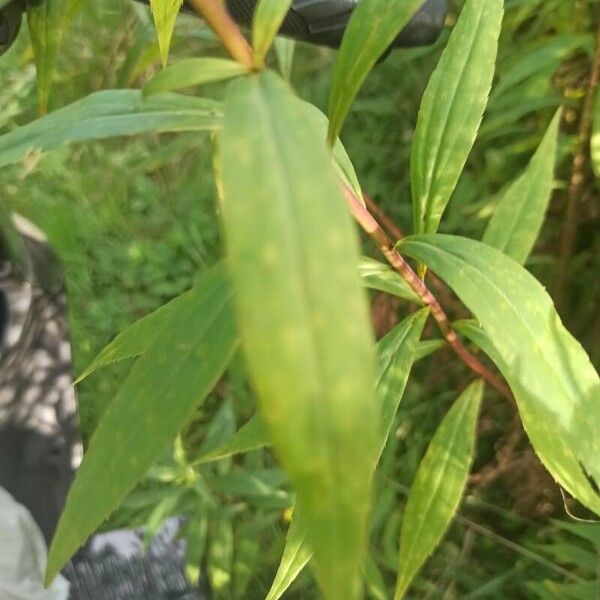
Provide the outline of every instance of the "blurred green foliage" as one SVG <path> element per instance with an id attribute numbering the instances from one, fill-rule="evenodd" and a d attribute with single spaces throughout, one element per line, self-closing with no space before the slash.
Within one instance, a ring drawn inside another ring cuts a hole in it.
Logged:
<path id="1" fill-rule="evenodd" d="M 75 372 L 79 373 L 122 328 L 189 288 L 198 273 L 220 256 L 220 233 L 211 164 L 211 142 L 202 134 L 150 136 L 82 145 L 39 156 L 0 171 L 0 220 L 14 210 L 26 215 L 47 232 L 64 263 L 68 289 Z M 444 232 L 480 237 L 501 192 L 523 171 L 557 107 L 565 106 L 560 140 L 556 190 L 541 239 L 527 266 L 549 287 L 553 286 L 579 113 L 591 62 L 600 1 L 507 0 L 497 77 L 478 141 L 442 226 Z M 189 576 L 207 575 L 217 598 L 264 599 L 280 559 L 291 503 L 288 485 L 269 453 L 263 450 L 189 470 L 193 457 L 217 446 L 254 413 L 254 402 L 237 361 L 180 438 L 106 526 L 149 524 L 150 533 L 170 514 L 188 514 Z M 412 588 L 413 598 L 596 598 L 600 541 L 597 526 L 548 521 L 548 515 L 566 519 L 560 495 L 523 442 L 507 474 L 486 487 L 473 486 L 451 532 Z M 394 52 L 368 79 L 348 119 L 343 138 L 365 191 L 408 233 L 412 223 L 409 170 L 410 144 L 423 91 L 447 38 L 447 32 L 433 48 Z M 382 461 L 372 527 L 370 597 L 381 598 L 377 582 L 391 591 L 397 566 L 399 530 L 407 490 L 433 431 L 467 379 L 443 350 L 428 366 L 417 365 Z M 50 111 L 98 89 L 141 86 L 159 69 L 160 60 L 149 10 L 122 0 L 72 2 L 72 24 L 61 52 Z M 600 360 L 600 207 L 597 184 L 590 176 L 586 182 L 563 317 L 597 364 Z M 32 53 L 25 35 L 0 63 L 0 131 L 5 132 L 37 116 L 37 101 Z M 292 78 L 301 95 L 323 109 L 326 105 L 333 54 L 329 50 L 297 45 Z M 83 436 L 87 440 L 104 408 L 113 397 L 129 365 L 125 363 L 103 371 L 81 384 L 78 393 Z M 511 427 L 512 415 L 501 402 L 490 402 L 481 420 L 477 470 L 493 461 L 497 447 Z M 212 34 L 190 17 L 180 17 L 173 37 L 172 56 L 178 58 L 205 54 L 224 56 Z M 317 595 L 309 572 L 300 577 L 286 598 L 306 598 Z M 203 95 L 220 98 L 223 87 L 217 84 L 200 88 Z M 407 308 L 384 305 L 384 314 L 402 316 Z M 450 22 L 463 2 L 452 3 Z"/>

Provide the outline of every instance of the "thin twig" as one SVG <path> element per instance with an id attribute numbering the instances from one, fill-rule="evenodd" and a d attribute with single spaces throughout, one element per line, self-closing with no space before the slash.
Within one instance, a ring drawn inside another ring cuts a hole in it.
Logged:
<path id="1" fill-rule="evenodd" d="M 557 271 L 554 288 L 554 297 L 558 307 L 563 309 L 565 292 L 569 277 L 570 265 L 575 245 L 580 219 L 580 203 L 586 178 L 586 171 L 588 164 L 594 105 L 596 94 L 600 81 L 600 27 L 597 38 L 596 51 L 591 68 L 588 88 L 583 105 L 579 124 L 576 149 L 573 161 L 572 173 L 568 189 L 565 222 L 562 233 Z"/>
<path id="2" fill-rule="evenodd" d="M 356 197 L 353 192 L 347 185 L 342 188 L 353 217 L 376 244 L 389 263 L 403 278 L 428 307 L 445 339 L 459 357 L 469 368 L 486 381 L 514 405 L 514 399 L 511 392 L 501 379 L 481 363 L 462 343 L 454 330 L 444 310 L 436 298 L 407 262 L 394 247 L 393 243 L 383 229 L 362 203 Z"/>
<path id="3" fill-rule="evenodd" d="M 232 58 L 246 67 L 250 70 L 256 69 L 253 51 L 240 29 L 227 10 L 225 3 L 221 0 L 188 0 L 188 2 L 197 13 L 204 18 L 207 23 L 214 31 L 221 40 Z"/>

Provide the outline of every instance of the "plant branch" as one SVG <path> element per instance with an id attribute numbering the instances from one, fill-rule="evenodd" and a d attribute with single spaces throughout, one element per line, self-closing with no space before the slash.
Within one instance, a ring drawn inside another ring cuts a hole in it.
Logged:
<path id="1" fill-rule="evenodd" d="M 403 278 L 428 307 L 445 339 L 457 355 L 469 368 L 486 381 L 514 405 L 514 399 L 510 390 L 499 377 L 482 364 L 462 343 L 452 326 L 444 310 L 436 298 L 414 271 L 408 263 L 394 247 L 393 243 L 386 233 L 376 220 L 357 198 L 349 187 L 344 185 L 343 189 L 345 197 L 354 218 L 362 228 L 372 239 L 390 264 Z"/>
<path id="2" fill-rule="evenodd" d="M 573 161 L 572 172 L 567 194 L 567 203 L 565 215 L 565 223 L 562 233 L 557 271 L 554 288 L 555 302 L 559 308 L 563 308 L 565 291 L 569 279 L 570 263 L 574 250 L 580 219 L 579 208 L 585 182 L 589 156 L 589 147 L 593 118 L 593 112 L 596 94 L 600 81 L 600 27 L 597 36 L 596 51 L 591 67 L 588 87 L 581 113 L 577 137 L 577 144 Z"/>
<path id="3" fill-rule="evenodd" d="M 253 51 L 240 29 L 228 12 L 223 0 L 188 0 L 188 2 L 197 13 L 204 18 L 208 24 L 222 41 L 225 47 L 233 59 L 251 70 L 256 68 Z"/>

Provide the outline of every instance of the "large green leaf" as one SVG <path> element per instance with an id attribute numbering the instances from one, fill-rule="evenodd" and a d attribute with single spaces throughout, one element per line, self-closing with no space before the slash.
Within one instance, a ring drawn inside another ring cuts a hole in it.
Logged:
<path id="1" fill-rule="evenodd" d="M 491 341 L 492 349 L 488 352 L 509 383 L 517 401 L 522 421 L 534 448 L 543 463 L 558 482 L 575 497 L 600 515 L 600 497 L 597 486 L 600 481 L 600 380 L 583 348 L 564 327 L 548 294 L 535 278 L 513 260 L 497 250 L 482 243 L 454 236 L 425 235 L 407 239 L 399 244 L 400 251 L 423 262 L 447 282 L 473 313 Z"/>
<path id="2" fill-rule="evenodd" d="M 239 76 L 247 72 L 247 68 L 237 62 L 228 59 L 209 57 L 186 58 L 156 74 L 143 88 L 143 93 L 145 97 L 161 92 L 167 92 L 192 86 L 225 80 Z"/>
<path id="3" fill-rule="evenodd" d="M 323 139 L 286 83 L 270 71 L 230 83 L 224 128 L 220 140 L 224 198 L 223 214 L 238 316 L 247 363 L 274 450 L 296 488 L 320 585 L 326 598 L 350 600 L 359 597 L 359 572 L 364 552 L 372 470 L 377 446 L 378 410 L 374 398 L 374 349 L 366 299 L 356 268 L 358 257 L 357 236 L 346 207 Z"/>
<path id="4" fill-rule="evenodd" d="M 523 174 L 509 187 L 496 208 L 483 237 L 484 242 L 500 250 L 521 264 L 525 263 L 538 237 L 552 193 L 554 185 L 554 169 L 557 145 L 557 138 L 561 112 L 557 111 L 537 151 Z"/>
<path id="5" fill-rule="evenodd" d="M 282 596 L 295 580 L 311 559 L 312 553 L 306 542 L 306 537 L 305 530 L 295 511 L 287 534 L 284 552 L 277 572 L 272 585 L 265 599 L 266 600 L 279 600 Z"/>
<path id="6" fill-rule="evenodd" d="M 328 138 L 332 144 L 339 134 L 350 107 L 367 76 L 378 60 L 389 47 L 412 16 L 425 0 L 360 0 L 353 13 L 344 36 L 334 69 L 328 112 L 330 120 Z"/>
<path id="7" fill-rule="evenodd" d="M 163 67 L 167 65 L 172 36 L 176 20 L 184 0 L 150 0 L 151 10 L 157 32 L 159 48 Z"/>
<path id="8" fill-rule="evenodd" d="M 596 177 L 600 178 L 600 92 L 597 92 L 594 107 L 592 126 L 591 145 L 591 150 L 592 164 Z"/>
<path id="9" fill-rule="evenodd" d="M 377 343 L 378 365 L 378 375 L 376 387 L 376 395 L 381 404 L 381 425 L 379 437 L 379 458 L 383 451 L 406 386 L 411 369 L 419 350 L 419 341 L 428 313 L 426 308 L 406 318 Z M 269 595 L 267 600 L 275 600 L 281 596 L 292 583 L 312 556 L 302 529 L 302 536 L 298 530 L 293 536 L 290 534 L 272 591 L 273 596 Z"/>
<path id="10" fill-rule="evenodd" d="M 237 347 L 237 340 L 227 280 L 222 268 L 215 268 L 206 274 L 196 289 L 197 293 L 175 320 L 167 321 L 156 341 L 135 364 L 127 379 L 106 411 L 92 439 L 71 489 L 49 553 L 46 580 L 50 581 L 70 557 L 117 507 L 175 436 L 220 377 Z"/>
<path id="11" fill-rule="evenodd" d="M 49 94 L 56 65 L 58 53 L 65 27 L 67 23 L 67 12 L 69 5 L 69 0 L 42 0 L 38 2 L 27 2 L 27 21 L 35 59 L 37 74 L 38 95 L 41 113 L 46 113 Z"/>
<path id="12" fill-rule="evenodd" d="M 503 11 L 503 0 L 467 0 L 438 65 L 430 80 L 422 101 L 412 148 L 411 163 L 411 176 L 413 203 L 414 227 L 416 232 L 435 232 L 460 176 L 472 147 L 485 110 L 493 78 Z"/>
<path id="13" fill-rule="evenodd" d="M 50 150 L 71 143 L 152 132 L 165 132 L 211 130 L 219 128 L 222 120 L 221 105 L 216 101 L 173 94 L 158 95 L 143 101 L 138 90 L 113 90 L 98 92 L 17 129 L 0 137 L 0 167 L 23 160 L 30 152 Z"/>
<path id="14" fill-rule="evenodd" d="M 457 511 L 466 484 L 474 453 L 477 421 L 484 390 L 483 381 L 479 380 L 469 386 L 461 395 L 447 414 L 436 432 L 418 469 L 409 495 L 403 517 L 399 557 L 399 568 L 394 600 L 401 600 L 414 577 L 441 540 Z"/>
<path id="15" fill-rule="evenodd" d="M 253 46 L 256 63 L 262 65 L 265 57 L 291 6 L 292 0 L 259 0 L 253 16 L 252 32 Z"/>

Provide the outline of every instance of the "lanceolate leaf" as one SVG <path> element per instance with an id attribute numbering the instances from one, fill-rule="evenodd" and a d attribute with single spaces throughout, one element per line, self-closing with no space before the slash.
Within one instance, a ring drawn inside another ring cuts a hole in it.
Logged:
<path id="1" fill-rule="evenodd" d="M 413 211 L 415 232 L 436 232 L 443 213 L 456 186 L 474 142 L 486 105 L 494 73 L 498 42 L 503 13 L 503 0 L 467 0 L 445 50 L 425 92 L 419 113 L 411 157 L 411 180 L 413 188 Z"/>
<path id="2" fill-rule="evenodd" d="M 596 177 L 600 178 L 600 92 L 597 92 L 594 108 L 592 127 L 591 148 L 592 164 Z"/>
<path id="3" fill-rule="evenodd" d="M 150 0 L 150 4 L 152 13 L 157 31 L 159 48 L 163 67 L 167 65 L 172 36 L 176 19 L 184 0 Z"/>
<path id="4" fill-rule="evenodd" d="M 384 448 L 406 386 L 418 348 L 421 335 L 429 313 L 428 309 L 422 309 L 404 320 L 379 341 L 377 346 L 378 354 L 378 366 L 379 370 L 376 391 L 377 398 L 382 408 L 382 425 L 379 452 L 379 457 Z"/>
<path id="5" fill-rule="evenodd" d="M 291 0 L 259 0 L 253 16 L 252 36 L 256 63 L 263 64 L 265 56 L 270 48 L 277 33 L 283 22 L 285 17 L 288 12 L 292 2 Z"/>
<path id="6" fill-rule="evenodd" d="M 328 138 L 331 144 L 338 136 L 348 112 L 360 88 L 377 61 L 389 47 L 419 7 L 423 4 L 424 0 L 361 0 L 357 5 L 351 18 L 338 55 L 334 71 L 328 111 L 330 120 Z"/>
<path id="7" fill-rule="evenodd" d="M 142 90 L 145 97 L 156 93 L 172 91 L 192 86 L 225 80 L 239 76 L 248 71 L 244 66 L 234 61 L 227 59 L 208 57 L 184 59 L 158 73 L 146 85 Z"/>
<path id="8" fill-rule="evenodd" d="M 221 268 L 215 268 L 204 276 L 200 295 L 182 311 L 177 320 L 167 322 L 155 342 L 137 362 L 115 398 L 106 411 L 94 435 L 71 489 L 49 553 L 46 580 L 50 581 L 65 563 L 96 529 L 119 505 L 185 423 L 212 388 L 225 369 L 237 346 L 237 338 L 226 277 Z"/>
<path id="9" fill-rule="evenodd" d="M 389 334 L 379 341 L 377 346 L 378 362 L 378 375 L 376 392 L 377 398 L 381 405 L 381 426 L 379 436 L 379 458 L 385 446 L 397 410 L 403 396 L 408 378 L 419 347 L 419 340 L 428 314 L 428 310 L 424 309 L 407 318 L 393 329 Z M 295 536 L 288 540 L 276 579 L 272 589 L 277 591 L 277 595 L 269 595 L 267 600 L 274 600 L 280 597 L 293 582 L 312 555 L 304 536 L 297 532 Z M 294 545 L 288 549 L 293 540 Z M 301 551 L 297 548 L 301 546 Z"/>
<path id="10" fill-rule="evenodd" d="M 306 542 L 306 536 L 304 528 L 295 511 L 289 528 L 283 555 L 275 578 L 265 600 L 279 600 L 295 580 L 310 560 L 312 554 Z"/>
<path id="11" fill-rule="evenodd" d="M 409 495 L 403 518 L 401 534 L 398 578 L 394 600 L 401 600 L 414 577 L 441 540 L 457 511 L 467 480 L 474 453 L 477 419 L 484 389 L 483 382 L 479 380 L 470 385 L 461 395 L 444 419 L 434 436 L 419 467 Z"/>
<path id="12" fill-rule="evenodd" d="M 386 264 L 364 256 L 359 263 L 359 271 L 365 286 L 377 290 L 405 299 L 418 305 L 422 305 L 422 301 L 399 274 Z"/>
<path id="13" fill-rule="evenodd" d="M 260 415 L 254 415 L 251 419 L 240 428 L 229 440 L 212 450 L 201 455 L 193 461 L 195 466 L 227 458 L 236 454 L 244 453 L 267 446 L 269 442 L 267 433 Z"/>
<path id="14" fill-rule="evenodd" d="M 46 113 L 49 94 L 57 60 L 58 53 L 66 22 L 67 11 L 69 4 L 69 0 L 42 0 L 38 2 L 27 2 L 27 21 L 36 63 L 39 104 L 42 113 Z"/>
<path id="15" fill-rule="evenodd" d="M 564 327 L 545 289 L 520 265 L 499 251 L 479 242 L 454 236 L 430 235 L 410 238 L 400 244 L 400 251 L 424 263 L 446 281 L 474 314 L 493 345 L 489 353 L 509 383 L 516 398 L 523 423 L 534 448 L 543 463 L 558 482 L 571 494 L 600 515 L 600 497 L 597 486 L 600 481 L 600 379 L 584 350 Z"/>
<path id="16" fill-rule="evenodd" d="M 560 122 L 560 110 L 555 115 L 536 153 L 525 171 L 509 188 L 496 208 L 483 237 L 484 242 L 500 250 L 521 264 L 525 263 L 538 237 L 554 185 L 554 169 L 556 153 L 558 129 Z"/>
<path id="17" fill-rule="evenodd" d="M 152 346 L 157 335 L 162 332 L 167 322 L 179 319 L 181 314 L 189 311 L 189 306 L 198 302 L 204 293 L 201 285 L 183 294 L 129 326 L 116 336 L 114 340 L 104 348 L 79 377 L 75 383 L 79 383 L 101 368 L 129 358 L 133 358 L 139 356 Z"/>
<path id="18" fill-rule="evenodd" d="M 272 72 L 233 81 L 227 98 L 225 123 L 220 142 L 224 197 L 223 213 L 239 322 L 249 370 L 274 449 L 295 487 L 324 598 L 350 600 L 359 597 L 359 572 L 364 552 L 372 470 L 376 453 L 379 416 L 374 397 L 374 350 L 366 300 L 357 271 L 358 251 L 357 236 L 343 201 L 324 141 L 287 85 Z"/>
<path id="19" fill-rule="evenodd" d="M 46 151 L 71 143 L 144 133 L 211 130 L 219 128 L 222 120 L 221 105 L 215 101 L 172 94 L 159 95 L 143 101 L 138 90 L 116 90 L 95 93 L 66 107 L 0 137 L 0 167 L 22 160 L 29 153 L 37 150 Z"/>

